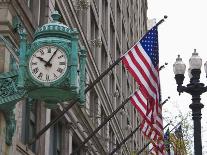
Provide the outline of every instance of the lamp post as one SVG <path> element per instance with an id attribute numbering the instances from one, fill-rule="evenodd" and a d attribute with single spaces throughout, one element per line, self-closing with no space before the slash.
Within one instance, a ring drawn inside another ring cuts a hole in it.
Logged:
<path id="1" fill-rule="evenodd" d="M 189 61 L 190 66 L 188 70 L 188 72 L 190 79 L 190 83 L 186 86 L 182 86 L 184 79 L 184 75 L 186 67 L 179 55 L 178 56 L 175 63 L 174 62 L 173 68 L 177 85 L 177 91 L 179 92 L 179 96 L 182 92 L 185 92 L 191 95 L 192 97 L 192 102 L 189 106 L 191 110 L 192 108 L 192 117 L 194 125 L 194 154 L 197 155 L 202 155 L 202 150 L 201 131 L 201 109 L 205 106 L 201 103 L 200 102 L 200 95 L 205 92 L 207 91 L 207 87 L 202 83 L 200 83 L 200 76 L 201 70 L 202 60 L 198 55 L 198 54 L 195 49 L 193 54 Z M 207 72 L 207 61 L 204 66 L 205 70 L 206 74 Z"/>

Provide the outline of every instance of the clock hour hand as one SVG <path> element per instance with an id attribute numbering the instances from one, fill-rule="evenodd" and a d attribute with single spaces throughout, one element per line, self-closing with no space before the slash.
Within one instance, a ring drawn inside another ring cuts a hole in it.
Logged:
<path id="1" fill-rule="evenodd" d="M 53 65 L 50 63 L 50 62 L 56 53 L 57 53 L 58 49 L 58 47 L 56 50 L 48 61 L 46 62 L 45 67 Z"/>
<path id="2" fill-rule="evenodd" d="M 37 57 L 36 55 L 36 59 L 37 58 L 41 61 L 46 62 L 48 61 L 46 61 L 41 57 Z"/>
<path id="3" fill-rule="evenodd" d="M 37 58 L 41 61 L 47 63 L 47 61 L 46 61 L 41 57 L 37 57 L 36 55 L 36 59 Z M 48 66 L 49 66 L 53 65 L 49 63 Z"/>

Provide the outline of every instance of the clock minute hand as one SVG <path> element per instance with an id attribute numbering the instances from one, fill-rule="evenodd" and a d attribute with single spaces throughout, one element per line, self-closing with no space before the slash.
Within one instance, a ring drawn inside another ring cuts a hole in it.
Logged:
<path id="1" fill-rule="evenodd" d="M 56 50 L 48 61 L 46 62 L 45 67 L 47 66 L 51 66 L 52 64 L 50 62 L 56 53 L 57 53 L 58 49 L 56 49 Z"/>

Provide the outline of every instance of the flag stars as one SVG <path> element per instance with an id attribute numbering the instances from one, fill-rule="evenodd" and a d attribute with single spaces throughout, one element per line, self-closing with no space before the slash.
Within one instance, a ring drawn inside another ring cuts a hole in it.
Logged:
<path id="1" fill-rule="evenodd" d="M 155 27 L 153 28 L 142 38 L 140 42 L 142 46 L 146 52 L 151 58 L 152 62 L 155 67 L 158 65 L 158 37 L 157 28 Z"/>

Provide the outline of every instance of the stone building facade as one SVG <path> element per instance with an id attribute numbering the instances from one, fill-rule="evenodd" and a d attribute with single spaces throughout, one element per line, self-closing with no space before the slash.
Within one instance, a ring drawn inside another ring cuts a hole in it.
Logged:
<path id="1" fill-rule="evenodd" d="M 34 33 L 36 28 L 51 21 L 51 13 L 56 9 L 62 15 L 61 22 L 72 28 L 77 28 L 80 34 L 79 46 L 84 46 L 87 50 L 87 84 L 93 81 L 118 58 L 143 36 L 147 30 L 147 0 L 47 0 L 0 0 L 0 34 L 9 41 L 9 46 L 5 44 L 1 39 L 0 44 L 0 72 L 6 72 L 17 69 L 18 64 L 16 61 L 18 53 L 19 39 L 16 28 L 18 21 L 24 26 L 28 34 L 28 40 L 32 42 Z M 70 109 L 60 121 L 52 127 L 31 146 L 26 145 L 35 135 L 41 129 L 58 115 L 66 103 L 59 103 L 59 109 L 54 110 L 46 109 L 43 102 L 27 98 L 17 103 L 15 108 L 16 128 L 13 138 L 13 142 L 11 146 L 5 145 L 5 120 L 3 115 L 0 111 L 0 155 L 70 155 L 91 132 L 103 121 L 105 117 L 113 112 L 121 103 L 125 99 L 136 90 L 136 85 L 134 80 L 128 73 L 121 63 L 114 68 L 91 90 L 86 95 L 86 102 L 83 108 L 77 104 Z M 110 152 L 134 129 L 138 126 L 141 120 L 139 114 L 131 104 L 127 103 L 123 109 L 121 110 L 96 134 L 78 154 L 82 155 L 104 155 Z M 139 130 L 115 153 L 118 155 L 129 155 L 134 153 L 143 147 L 146 141 Z"/>

